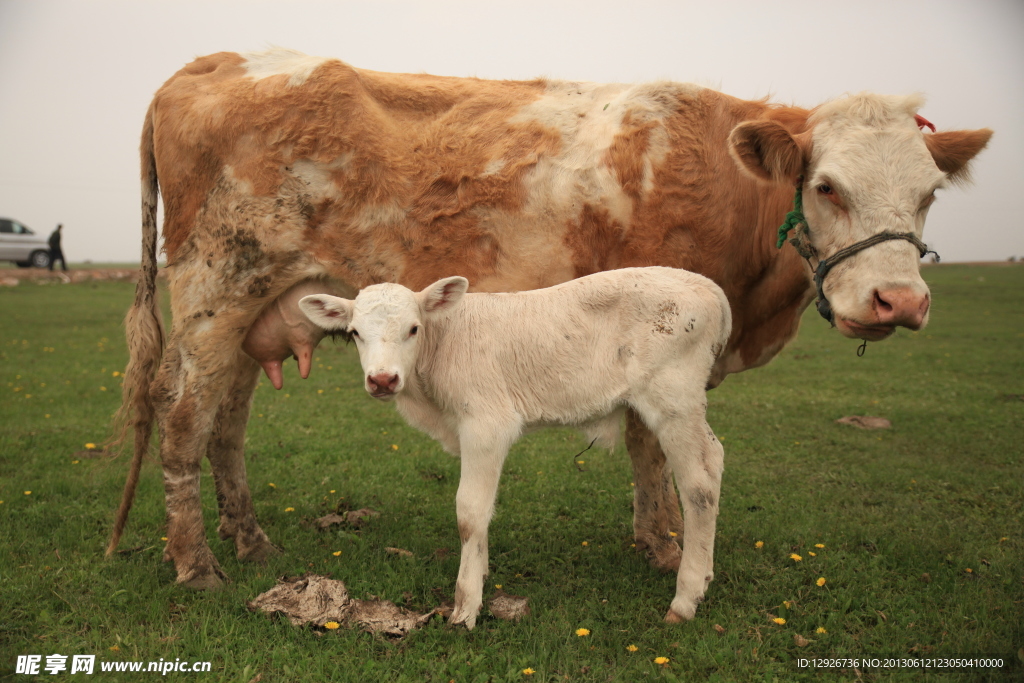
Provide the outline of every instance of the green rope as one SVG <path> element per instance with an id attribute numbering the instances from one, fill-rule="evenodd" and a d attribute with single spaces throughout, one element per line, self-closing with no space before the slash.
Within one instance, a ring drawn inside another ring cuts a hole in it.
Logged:
<path id="1" fill-rule="evenodd" d="M 780 250 L 786 241 L 789 232 L 800 225 L 806 223 L 802 207 L 802 177 L 797 186 L 793 203 L 793 209 L 787 213 L 784 223 L 779 227 L 778 232 L 777 248 Z"/>

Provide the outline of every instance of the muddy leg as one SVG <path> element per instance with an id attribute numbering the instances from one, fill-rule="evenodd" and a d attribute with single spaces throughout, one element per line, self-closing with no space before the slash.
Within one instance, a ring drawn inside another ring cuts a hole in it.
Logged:
<path id="1" fill-rule="evenodd" d="M 234 362 L 233 376 L 219 408 L 207 449 L 207 455 L 211 464 L 217 495 L 220 518 L 218 533 L 221 540 L 234 539 L 239 560 L 263 562 L 271 555 L 279 554 L 280 550 L 273 546 L 256 520 L 246 474 L 244 455 L 244 439 L 254 390 L 260 374 L 259 365 L 243 352 L 237 352 Z"/>
<path id="2" fill-rule="evenodd" d="M 652 566 L 664 571 L 677 572 L 681 557 L 681 551 L 676 539 L 682 539 L 683 522 L 670 468 L 666 468 L 666 459 L 656 437 L 643 423 L 633 410 L 627 412 L 626 443 L 633 469 L 634 481 L 634 532 L 637 551 L 645 551 Z M 678 534 L 675 538 L 670 535 L 670 531 Z"/>
<path id="3" fill-rule="evenodd" d="M 202 343 L 201 339 L 217 339 L 215 334 L 200 335 L 190 334 L 187 328 L 172 334 L 163 362 L 151 388 L 161 433 L 160 456 L 162 461 L 168 525 L 164 560 L 174 560 L 178 582 L 197 589 L 217 588 L 226 579 L 207 543 L 200 498 L 200 462 L 207 449 L 217 409 L 232 379 L 233 351 Z M 187 362 L 183 362 L 183 351 L 187 352 Z"/>

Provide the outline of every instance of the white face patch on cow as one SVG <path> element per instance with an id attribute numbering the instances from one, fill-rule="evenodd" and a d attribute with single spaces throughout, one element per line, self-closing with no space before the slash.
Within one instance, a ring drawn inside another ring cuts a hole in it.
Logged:
<path id="1" fill-rule="evenodd" d="M 288 85 L 293 87 L 302 85 L 322 63 L 333 60 L 329 58 L 309 56 L 297 51 L 283 48 L 274 48 L 264 52 L 251 52 L 241 53 L 242 57 L 246 59 L 242 66 L 246 69 L 250 78 L 257 80 L 281 74 L 289 76 Z"/>
<path id="2" fill-rule="evenodd" d="M 922 101 L 917 97 L 902 98 L 873 95 L 856 95 L 824 105 L 810 119 L 814 125 L 810 161 L 805 171 L 803 198 L 812 244 L 822 259 L 878 233 L 910 233 L 920 238 L 935 191 L 945 185 L 945 174 L 937 168 L 913 117 Z M 858 253 L 836 267 L 825 279 L 823 290 L 833 309 L 836 327 L 846 336 L 876 340 L 888 336 L 898 324 L 917 330 L 927 323 L 930 299 L 929 290 L 919 274 L 919 253 L 915 246 L 901 239 L 878 244 Z"/>
<path id="3" fill-rule="evenodd" d="M 448 312 L 456 305 L 468 288 L 468 281 L 461 277 L 450 277 L 438 281 L 417 294 L 398 284 L 387 283 L 370 286 L 360 291 L 354 301 L 326 295 L 313 295 L 301 299 L 298 305 L 311 321 L 327 330 L 347 330 L 355 340 L 364 372 L 364 389 L 377 399 L 389 400 L 402 391 L 408 377 L 415 369 L 423 324 L 431 318 Z"/>

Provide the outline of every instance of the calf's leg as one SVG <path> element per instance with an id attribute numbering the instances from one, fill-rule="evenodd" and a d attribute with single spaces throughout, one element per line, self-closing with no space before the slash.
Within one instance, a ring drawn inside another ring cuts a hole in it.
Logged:
<path id="1" fill-rule="evenodd" d="M 683 548 L 677 579 L 676 593 L 665 619 L 671 623 L 692 619 L 713 577 L 713 556 L 718 506 L 724 461 L 723 448 L 706 422 L 702 410 L 697 419 L 682 418 L 668 422 L 660 427 L 658 435 L 674 473 L 683 505 Z"/>
<path id="2" fill-rule="evenodd" d="M 229 386 L 220 404 L 207 449 L 207 455 L 211 464 L 217 495 L 220 519 L 218 534 L 222 540 L 234 539 L 239 560 L 263 562 L 270 556 L 280 552 L 270 541 L 256 520 L 246 474 L 244 455 L 244 438 L 255 387 L 260 375 L 260 366 L 244 352 L 238 350 L 233 361 Z"/>
<path id="3" fill-rule="evenodd" d="M 665 467 L 666 459 L 657 438 L 633 410 L 628 410 L 625 440 L 632 464 L 634 483 L 634 535 L 637 550 L 646 552 L 652 566 L 667 572 L 674 572 L 678 570 L 681 554 L 679 545 L 669 532 L 680 534 L 683 530 L 683 522 L 670 468 Z"/>
<path id="4" fill-rule="evenodd" d="M 499 434 L 492 428 L 480 424 L 469 427 L 460 426 L 461 473 L 456 502 L 458 525 L 461 544 L 460 568 L 456 584 L 454 609 L 448 621 L 453 624 L 464 624 L 469 630 L 473 629 L 482 604 L 483 581 L 488 573 L 488 527 L 493 514 L 497 490 L 503 463 L 514 437 L 510 434 Z"/>

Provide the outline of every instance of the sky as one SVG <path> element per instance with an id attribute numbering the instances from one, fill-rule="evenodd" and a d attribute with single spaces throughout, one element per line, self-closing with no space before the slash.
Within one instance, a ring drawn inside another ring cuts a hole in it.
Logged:
<path id="1" fill-rule="evenodd" d="M 850 92 L 923 93 L 928 99 L 921 113 L 941 130 L 990 127 L 996 134 L 974 164 L 974 185 L 944 191 L 929 215 L 924 238 L 948 262 L 1024 259 L 1024 232 L 1016 199 L 1024 195 L 1024 3 L 1019 0 L 861 0 L 843 3 L 825 0 L 615 1 L 398 0 L 370 2 L 283 0 L 272 2 L 224 0 L 0 0 L 0 216 L 18 220 L 46 236 L 58 222 L 65 224 L 63 247 L 71 262 L 138 262 L 141 238 L 138 145 L 143 118 L 152 95 L 168 77 L 197 56 L 222 51 L 250 51 L 280 45 L 373 70 L 503 79 L 553 78 L 605 82 L 630 82 L 667 79 L 702 84 L 742 98 L 772 97 L 775 101 L 809 107 Z"/>

